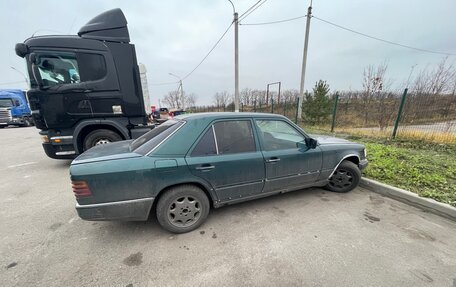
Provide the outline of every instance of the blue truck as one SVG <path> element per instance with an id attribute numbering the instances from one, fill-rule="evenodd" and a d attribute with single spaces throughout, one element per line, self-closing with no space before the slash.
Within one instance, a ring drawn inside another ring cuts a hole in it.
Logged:
<path id="1" fill-rule="evenodd" d="M 3 128 L 9 125 L 22 126 L 29 126 L 33 125 L 33 122 L 30 108 L 29 107 L 25 93 L 21 90 L 11 89 L 6 89 L 0 90 L 0 128 Z"/>

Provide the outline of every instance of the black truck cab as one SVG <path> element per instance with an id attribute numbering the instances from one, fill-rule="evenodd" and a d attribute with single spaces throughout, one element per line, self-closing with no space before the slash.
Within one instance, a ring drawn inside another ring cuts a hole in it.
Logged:
<path id="1" fill-rule="evenodd" d="M 126 19 L 121 9 L 114 9 L 103 13 L 94 18 L 79 30 L 78 35 L 70 36 L 44 36 L 32 37 L 16 45 L 16 54 L 26 59 L 31 86 L 28 95 L 34 121 L 42 136 L 44 149 L 49 158 L 72 158 L 95 145 L 135 138 L 150 130 L 153 126 L 148 125 L 135 49 L 130 40 Z"/>

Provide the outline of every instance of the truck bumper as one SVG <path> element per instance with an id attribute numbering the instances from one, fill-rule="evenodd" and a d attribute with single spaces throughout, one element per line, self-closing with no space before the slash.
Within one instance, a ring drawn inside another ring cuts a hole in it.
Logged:
<path id="1" fill-rule="evenodd" d="M 73 137 L 71 136 L 50 136 L 48 131 L 40 131 L 39 133 L 43 141 L 42 145 L 45 152 L 48 157 L 55 159 L 74 159 L 77 155 L 72 141 Z"/>
<path id="2" fill-rule="evenodd" d="M 111 220 L 128 221 L 143 221 L 147 220 L 154 200 L 154 198 L 141 198 L 143 199 L 138 199 L 104 203 L 81 205 L 77 204 L 76 207 L 77 212 L 80 218 L 84 220 L 95 221 L 107 221 Z"/>
<path id="3" fill-rule="evenodd" d="M 55 159 L 73 159 L 77 156 L 74 152 L 73 147 L 72 145 L 62 145 L 54 146 L 53 144 L 49 143 L 43 143 L 42 145 L 45 152 L 48 157 Z"/>

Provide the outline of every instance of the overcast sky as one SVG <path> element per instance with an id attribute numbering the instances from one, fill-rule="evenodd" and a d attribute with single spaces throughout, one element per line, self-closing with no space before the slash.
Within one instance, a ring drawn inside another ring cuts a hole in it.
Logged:
<path id="1" fill-rule="evenodd" d="M 151 104 L 156 104 L 168 91 L 176 89 L 177 85 L 157 86 L 152 84 L 174 81 L 169 72 L 183 77 L 195 67 L 230 24 L 232 20 L 232 8 L 228 0 L 107 1 L 37 1 L 1 0 L 0 5 L 1 16 L 0 73 L 0 88 L 26 88 L 22 75 L 10 68 L 14 67 L 25 73 L 25 61 L 14 54 L 14 43 L 22 42 L 38 30 L 36 35 L 53 34 L 76 34 L 80 27 L 99 13 L 117 7 L 121 8 L 126 16 L 132 42 L 136 47 L 138 61 L 147 65 Z M 456 54 L 456 0 L 425 1 L 421 0 L 346 0 L 342 1 L 313 0 L 313 15 L 367 34 L 419 48 Z M 398 85 L 407 79 L 411 66 L 417 64 L 417 70 L 437 63 L 445 56 L 416 51 L 390 45 L 373 40 L 339 29 L 312 18 L 305 87 L 310 90 L 318 79 L 327 80 L 332 90 L 360 89 L 363 69 L 370 64 L 377 65 L 386 61 L 389 66 L 387 75 Z M 281 81 L 284 89 L 299 89 L 305 26 L 305 18 L 281 24 L 257 26 L 239 26 L 240 72 L 240 88 L 265 89 L 267 83 Z M 211 104 L 214 92 L 226 90 L 234 93 L 234 29 L 232 28 L 214 51 L 198 69 L 184 81 L 184 91 L 198 95 L 197 104 Z M 280 20 L 305 15 L 309 2 L 302 0 L 269 0 L 245 19 L 243 23 L 254 23 Z M 237 11 L 242 13 L 258 0 L 233 0 Z M 454 61 L 456 57 L 450 55 L 450 60 Z M 3 83 L 20 82 L 13 84 Z"/>

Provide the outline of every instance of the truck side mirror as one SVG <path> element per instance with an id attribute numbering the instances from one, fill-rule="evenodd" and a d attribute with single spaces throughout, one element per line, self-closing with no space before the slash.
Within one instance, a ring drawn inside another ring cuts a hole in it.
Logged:
<path id="1" fill-rule="evenodd" d="M 20 106 L 20 104 L 19 100 L 16 99 L 14 102 L 15 106 Z"/>

